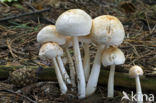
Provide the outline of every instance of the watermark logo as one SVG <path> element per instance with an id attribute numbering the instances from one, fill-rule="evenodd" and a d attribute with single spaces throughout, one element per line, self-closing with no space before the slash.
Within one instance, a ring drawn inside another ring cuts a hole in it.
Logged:
<path id="1" fill-rule="evenodd" d="M 123 97 L 122 97 L 121 101 L 125 99 L 130 101 L 130 99 L 128 95 L 125 91 L 121 92 L 123 93 Z"/>
<path id="2" fill-rule="evenodd" d="M 155 94 L 141 94 L 141 95 L 143 99 L 144 100 L 139 100 L 137 98 L 137 94 L 134 94 L 132 90 L 130 95 L 128 95 L 125 91 L 121 92 L 123 93 L 123 97 L 121 99 L 122 102 L 125 98 L 125 100 L 134 101 L 141 101 L 145 100 L 143 101 L 154 102 L 154 98 L 155 100 L 154 95 Z"/>

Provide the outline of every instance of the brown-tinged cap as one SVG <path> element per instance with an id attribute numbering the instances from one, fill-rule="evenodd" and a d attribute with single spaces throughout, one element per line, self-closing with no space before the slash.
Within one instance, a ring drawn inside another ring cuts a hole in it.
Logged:
<path id="1" fill-rule="evenodd" d="M 125 58 L 124 54 L 119 48 L 115 47 L 110 47 L 108 48 L 107 48 L 103 50 L 102 59 L 102 64 L 105 66 L 113 65 L 113 64 L 117 65 L 124 64 L 125 60 Z"/>
<path id="2" fill-rule="evenodd" d="M 134 65 L 136 66 L 132 66 L 129 71 L 129 75 L 134 78 L 137 76 L 139 76 L 143 75 L 143 70 L 140 66 Z"/>
<path id="3" fill-rule="evenodd" d="M 54 57 L 58 56 L 62 56 L 63 55 L 63 51 L 61 47 L 56 43 L 52 43 L 48 42 L 48 43 L 43 44 L 41 48 L 40 47 L 39 56 L 42 58 L 47 58 L 52 59 Z"/>
<path id="4" fill-rule="evenodd" d="M 97 17 L 94 19 L 93 18 L 92 30 L 91 35 L 92 39 L 95 43 L 109 45 L 120 45 L 123 41 L 125 34 L 125 32 L 122 24 L 116 17 L 108 15 L 104 15 Z"/>

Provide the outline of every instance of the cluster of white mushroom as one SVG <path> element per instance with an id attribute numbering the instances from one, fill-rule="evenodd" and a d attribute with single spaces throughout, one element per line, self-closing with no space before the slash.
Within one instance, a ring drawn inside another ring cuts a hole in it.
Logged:
<path id="1" fill-rule="evenodd" d="M 54 25 L 50 25 L 45 27 L 38 33 L 37 37 L 37 41 L 41 43 L 42 45 L 39 52 L 39 56 L 44 58 L 48 58 L 53 60 L 55 66 L 55 70 L 61 91 L 64 95 L 66 93 L 68 88 L 66 84 L 70 84 L 75 88 L 77 83 L 78 92 L 78 96 L 80 99 L 90 95 L 94 93 L 96 89 L 98 81 L 100 71 L 101 63 L 101 61 L 104 66 L 111 66 L 109 77 L 108 86 L 108 97 L 113 97 L 114 95 L 114 79 L 115 65 L 123 64 L 125 61 L 125 57 L 122 51 L 118 48 L 116 47 L 118 46 L 123 42 L 125 34 L 124 29 L 122 24 L 117 18 L 113 16 L 107 15 L 100 16 L 93 19 L 84 11 L 80 9 L 71 9 L 61 14 L 57 20 L 55 27 Z M 94 42 L 97 46 L 97 50 L 92 67 L 92 69 L 90 69 L 90 65 L 89 44 L 89 43 Z M 63 54 L 63 48 L 66 53 L 68 58 L 70 71 L 70 77 L 68 74 L 66 70 L 62 61 L 61 57 Z M 82 62 L 79 44 L 79 42 L 82 42 L 84 50 L 84 53 L 83 62 Z M 68 48 L 70 47 L 73 46 L 74 56 L 74 61 L 72 58 Z M 77 81 L 74 81 L 76 77 Z"/>

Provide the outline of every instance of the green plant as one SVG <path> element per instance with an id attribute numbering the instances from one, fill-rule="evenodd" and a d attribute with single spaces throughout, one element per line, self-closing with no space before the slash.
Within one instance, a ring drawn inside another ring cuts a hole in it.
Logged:
<path id="1" fill-rule="evenodd" d="M 0 0 L 0 2 L 12 2 L 17 1 L 19 0 Z"/>

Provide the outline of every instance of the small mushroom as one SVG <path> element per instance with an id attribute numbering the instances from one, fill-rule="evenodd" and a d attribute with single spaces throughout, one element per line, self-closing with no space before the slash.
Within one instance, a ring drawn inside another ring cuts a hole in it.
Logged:
<path id="1" fill-rule="evenodd" d="M 104 15 L 102 16 L 96 17 L 93 21 L 91 33 L 91 38 L 97 45 L 97 51 L 94 60 L 93 64 L 89 78 L 87 85 L 86 91 L 86 95 L 88 96 L 94 93 L 96 89 L 98 81 L 101 65 L 101 60 L 102 52 L 104 48 L 104 47 L 108 47 L 112 45 L 115 46 L 116 44 L 116 46 L 120 45 L 123 41 L 125 33 L 124 30 L 123 26 L 119 20 L 116 17 L 108 15 Z"/>
<path id="2" fill-rule="evenodd" d="M 54 42 L 59 44 L 60 45 L 61 45 L 65 44 L 66 40 L 65 37 L 56 32 L 56 29 L 54 25 L 49 25 L 40 30 L 38 34 L 37 35 L 37 40 L 38 42 L 44 44 L 42 43 L 49 42 Z M 56 57 L 59 65 L 60 70 L 64 80 L 67 82 L 65 83 L 71 84 L 71 81 L 67 72 L 65 68 L 62 60 L 60 56 L 58 56 Z"/>
<path id="3" fill-rule="evenodd" d="M 139 77 L 143 75 L 143 71 L 141 67 L 136 65 L 134 66 L 132 66 L 129 71 L 129 75 L 134 78 L 136 79 L 136 87 L 137 99 L 137 103 L 143 103 L 143 96 L 141 87 L 140 78 Z"/>
<path id="4" fill-rule="evenodd" d="M 111 66 L 109 74 L 108 84 L 107 91 L 107 97 L 114 97 L 114 77 L 115 69 L 115 65 L 119 65 L 124 63 L 125 61 L 125 57 L 122 51 L 116 47 L 110 47 L 108 48 L 107 48 L 103 50 L 102 59 L 102 64 L 105 66 Z"/>
<path id="5" fill-rule="evenodd" d="M 85 98 L 85 89 L 86 87 L 84 74 L 82 61 L 80 51 L 78 39 L 78 36 L 85 36 L 89 34 L 91 29 L 92 21 L 91 17 L 84 11 L 80 9 L 72 9 L 70 10 L 69 10 L 61 14 L 58 18 L 56 22 L 56 28 L 57 32 L 63 35 L 68 36 L 72 36 L 73 38 L 73 46 L 75 59 L 76 69 L 77 76 L 78 82 L 78 94 L 80 99 Z"/>
<path id="6" fill-rule="evenodd" d="M 53 62 L 55 67 L 55 70 L 58 81 L 61 91 L 62 94 L 66 94 L 67 90 L 67 87 L 62 77 L 61 73 L 59 69 L 59 67 L 56 60 L 56 57 L 61 56 L 63 55 L 63 51 L 61 47 L 56 43 L 49 43 L 51 42 L 43 44 L 41 48 L 40 47 L 39 55 L 41 58 L 45 58 L 52 59 Z"/>

